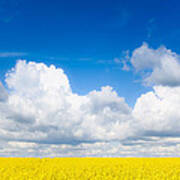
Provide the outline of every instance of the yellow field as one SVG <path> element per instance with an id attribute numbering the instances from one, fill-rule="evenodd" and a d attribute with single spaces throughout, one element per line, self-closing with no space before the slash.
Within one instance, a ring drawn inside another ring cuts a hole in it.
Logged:
<path id="1" fill-rule="evenodd" d="M 84 180 L 88 179 L 97 180 L 109 180 L 113 179 L 118 180 L 133 180 L 137 179 L 152 180 L 156 179 L 161 180 L 166 179 L 172 179 L 176 180 L 180 179 L 180 158 L 51 158 L 12 158 L 0 158 L 0 180 L 38 180 L 66 180 L 70 179 L 77 180 Z"/>

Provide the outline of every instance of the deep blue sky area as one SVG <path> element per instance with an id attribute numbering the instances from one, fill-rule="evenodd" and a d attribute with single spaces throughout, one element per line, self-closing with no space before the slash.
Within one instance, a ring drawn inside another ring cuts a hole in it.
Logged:
<path id="1" fill-rule="evenodd" d="M 180 1 L 176 0 L 153 0 L 149 1 L 139 0 L 90 0 L 84 1 L 80 0 L 76 1 L 70 0 L 13 0 L 0 0 L 0 80 L 4 81 L 4 74 L 15 65 L 17 59 L 21 58 L 30 61 L 44 62 L 48 65 L 53 64 L 64 69 L 69 78 L 73 91 L 79 94 L 85 94 L 94 89 L 98 89 L 102 86 L 109 85 L 113 87 L 117 91 L 119 95 L 125 97 L 128 103 L 132 106 L 138 96 L 150 89 L 137 82 L 138 78 L 133 71 L 122 71 L 120 65 L 113 63 L 114 58 L 121 58 L 124 51 L 128 50 L 131 52 L 136 48 L 142 45 L 143 42 L 147 42 L 151 47 L 156 48 L 163 44 L 177 53 L 180 53 Z M 11 53 L 11 55 L 6 54 Z"/>

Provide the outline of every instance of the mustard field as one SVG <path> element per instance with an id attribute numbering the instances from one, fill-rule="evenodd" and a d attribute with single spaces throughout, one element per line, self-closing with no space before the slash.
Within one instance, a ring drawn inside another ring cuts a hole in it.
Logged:
<path id="1" fill-rule="evenodd" d="M 167 180 L 171 179 L 176 180 L 180 179 L 180 158 L 41 158 L 0 158 L 0 180 L 112 180 L 134 180 L 138 179 L 149 180 Z"/>

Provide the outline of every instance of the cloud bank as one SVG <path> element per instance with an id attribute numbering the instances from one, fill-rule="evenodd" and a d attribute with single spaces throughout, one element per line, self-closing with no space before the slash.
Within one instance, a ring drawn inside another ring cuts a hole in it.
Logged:
<path id="1" fill-rule="evenodd" d="M 109 86 L 102 87 L 99 91 L 94 90 L 83 96 L 76 94 L 72 90 L 67 76 L 61 68 L 56 68 L 54 65 L 48 66 L 42 63 L 30 62 L 23 60 L 19 60 L 14 68 L 11 69 L 6 75 L 5 80 L 7 88 L 5 89 L 0 83 L 0 153 L 4 156 L 103 156 L 180 156 L 179 146 L 180 140 L 180 114 L 177 109 L 180 109 L 179 56 L 162 46 L 156 50 L 149 48 L 147 44 L 143 44 L 141 47 L 134 50 L 130 59 L 133 67 L 138 71 L 144 71 L 145 75 L 143 82 L 153 85 L 152 91 L 142 94 L 137 100 L 134 107 L 130 108 L 123 97 L 121 97 Z"/>
<path id="2" fill-rule="evenodd" d="M 68 79 L 63 70 L 52 65 L 49 67 L 42 63 L 28 62 L 20 60 L 12 70 L 7 74 L 5 80 L 7 84 L 9 93 L 8 98 L 4 98 L 0 105 L 1 106 L 0 111 L 0 137 L 4 140 L 36 143 L 57 144 L 77 144 L 85 142 L 92 142 L 115 140 L 120 140 L 133 133 L 130 126 L 131 116 L 131 109 L 125 102 L 123 98 L 119 97 L 115 91 L 110 86 L 102 87 L 100 91 L 93 91 L 85 96 L 80 96 L 72 92 Z M 0 90 L 2 95 L 5 94 L 3 86 Z"/>

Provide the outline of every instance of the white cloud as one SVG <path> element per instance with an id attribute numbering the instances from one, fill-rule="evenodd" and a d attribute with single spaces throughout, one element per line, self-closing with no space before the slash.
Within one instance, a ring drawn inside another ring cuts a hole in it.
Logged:
<path id="1" fill-rule="evenodd" d="M 105 142 L 83 143 L 75 145 L 67 144 L 42 144 L 23 142 L 13 141 L 5 142 L 1 142 L 0 151 L 1 155 L 9 157 L 10 156 L 33 157 L 31 156 L 48 157 L 72 157 L 70 156 L 83 157 L 89 156 L 96 157 L 115 157 L 119 156 L 126 157 L 143 156 L 147 157 L 152 156 L 163 156 L 161 157 L 168 156 L 180 156 L 179 139 L 175 138 L 171 140 L 168 138 L 160 138 L 155 141 L 150 139 L 148 141 L 144 140 L 129 140 L 128 144 L 123 144 L 119 141 L 113 142 Z"/>
<path id="2" fill-rule="evenodd" d="M 20 60 L 12 70 L 7 73 L 5 79 L 7 91 L 0 82 L 0 153 L 4 156 L 79 156 L 180 156 L 179 146 L 180 128 L 180 114 L 178 110 L 180 107 L 180 86 L 168 86 L 158 85 L 154 86 L 152 91 L 142 94 L 137 100 L 132 110 L 121 96 L 120 98 L 117 93 L 109 86 L 102 87 L 99 91 L 94 90 L 83 96 L 73 93 L 67 76 L 61 68 L 57 68 L 52 65 L 49 67 L 42 63 L 28 62 Z M 157 65 L 153 58 L 149 58 L 154 60 L 151 62 L 138 64 L 138 59 L 134 65 L 138 71 L 144 69 L 151 67 L 156 67 Z M 153 52 L 160 50 L 152 50 Z"/>
<path id="3" fill-rule="evenodd" d="M 162 136 L 180 136 L 180 112 L 177 110 L 180 109 L 180 87 L 173 87 L 155 86 L 153 91 L 147 93 L 140 96 L 137 100 L 135 106 L 133 110 L 133 115 L 136 119 L 138 125 L 142 131 L 143 132 L 144 131 L 147 135 Z"/>
<path id="4" fill-rule="evenodd" d="M 102 87 L 100 91 L 93 91 L 85 96 L 80 96 L 72 92 L 68 79 L 63 70 L 52 65 L 49 67 L 42 63 L 28 62 L 20 60 L 12 70 L 6 74 L 5 82 L 7 83 L 9 94 L 8 99 L 4 102 L 1 103 L 0 110 L 0 137 L 9 141 L 19 141 L 35 143 L 62 144 L 77 144 L 83 142 L 87 142 L 106 141 L 118 139 L 122 139 L 130 135 L 132 132 L 130 125 L 131 117 L 131 110 L 125 102 L 123 98 L 119 97 L 115 91 L 110 86 Z"/>
<path id="5" fill-rule="evenodd" d="M 175 53 L 163 46 L 157 49 L 153 49 L 148 47 L 148 44 L 144 43 L 143 44 L 143 45 L 133 51 L 132 56 L 130 60 L 132 64 L 137 71 L 143 71 L 145 75 L 144 79 L 144 83 L 148 85 L 153 85 L 174 86 L 179 86 L 180 84 L 180 73 L 179 68 L 180 70 L 180 65 L 179 56 Z"/>

